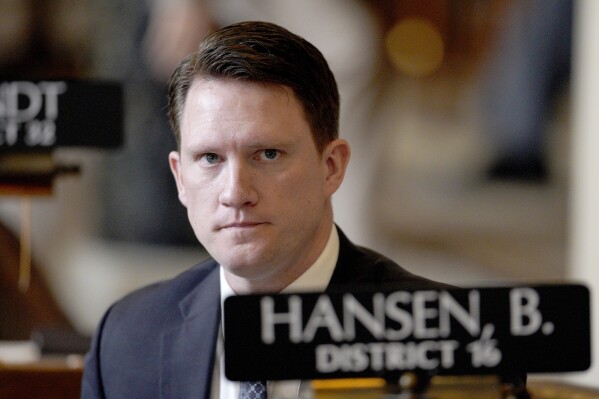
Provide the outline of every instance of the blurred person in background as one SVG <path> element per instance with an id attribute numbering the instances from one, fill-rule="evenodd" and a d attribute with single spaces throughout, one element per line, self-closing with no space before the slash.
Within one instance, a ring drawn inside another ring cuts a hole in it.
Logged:
<path id="1" fill-rule="evenodd" d="M 509 180 L 542 183 L 550 176 L 546 149 L 548 124 L 556 96 L 569 78 L 571 53 L 573 6 L 573 0 L 525 0 L 510 2 L 502 21 L 498 36 L 490 55 L 483 79 L 483 100 L 484 126 L 496 156 L 486 172 L 487 179 L 496 180 Z"/>
<path id="2" fill-rule="evenodd" d="M 85 2 L 70 0 L 48 2 L 36 0 L 0 0 L 0 77 L 4 79 L 43 79 L 79 77 L 89 71 L 90 63 L 91 44 L 85 39 L 89 32 L 89 22 Z"/>

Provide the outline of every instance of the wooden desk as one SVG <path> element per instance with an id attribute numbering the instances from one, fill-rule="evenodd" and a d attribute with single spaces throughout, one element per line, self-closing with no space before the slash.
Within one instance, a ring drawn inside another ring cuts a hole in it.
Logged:
<path id="1" fill-rule="evenodd" d="M 529 383 L 529 390 L 533 396 L 533 399 L 599 399 L 599 389 L 592 389 L 559 382 L 547 381 L 537 381 Z"/>
<path id="2" fill-rule="evenodd" d="M 389 395 L 389 391 L 382 380 L 345 380 L 317 381 L 313 382 L 314 399 L 379 399 L 383 396 L 387 399 L 395 398 L 410 399 L 502 399 L 501 386 L 494 377 L 433 377 L 430 388 L 425 395 L 417 396 L 384 396 Z M 560 382 L 546 381 L 535 381 L 528 384 L 528 390 L 531 395 L 532 399 L 599 399 L 599 390 L 581 387 Z"/>
<path id="3" fill-rule="evenodd" d="M 76 364 L 70 365 L 65 360 L 50 360 L 33 364 L 21 365 L 11 365 L 9 366 L 0 364 L 0 399 L 79 399 L 81 394 L 81 388 L 82 368 L 80 362 L 76 361 Z"/>

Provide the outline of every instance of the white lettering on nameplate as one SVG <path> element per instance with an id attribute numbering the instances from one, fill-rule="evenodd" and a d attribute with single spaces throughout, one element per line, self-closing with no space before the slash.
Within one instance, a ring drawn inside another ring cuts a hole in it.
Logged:
<path id="1" fill-rule="evenodd" d="M 391 370 L 420 370 L 450 369 L 455 365 L 456 353 L 463 343 L 463 351 L 468 354 L 471 366 L 476 368 L 497 366 L 503 358 L 494 335 L 497 327 L 492 323 L 481 324 L 481 300 L 479 291 L 473 288 L 459 301 L 446 291 L 399 291 L 386 294 L 375 293 L 365 302 L 348 293 L 342 296 L 340 306 L 335 307 L 330 297 L 323 293 L 307 308 L 299 295 L 289 295 L 285 311 L 275 311 L 275 300 L 267 295 L 260 300 L 261 322 L 261 339 L 264 344 L 271 345 L 280 340 L 295 344 L 313 342 L 317 334 L 326 336 L 329 341 L 315 346 L 315 368 L 320 373 L 353 372 Z M 540 297 L 536 290 L 529 288 L 514 288 L 509 291 L 509 330 L 512 336 L 527 336 L 540 332 L 545 335 L 553 334 L 554 326 L 551 322 L 545 322 L 539 309 Z M 461 337 L 465 336 L 472 338 L 457 341 L 454 328 L 459 328 Z M 359 330 L 363 341 L 355 342 Z M 369 338 L 371 342 L 363 342 L 365 332 Z"/>
<path id="2" fill-rule="evenodd" d="M 23 144 L 28 147 L 49 147 L 56 143 L 56 120 L 59 115 L 58 97 L 67 91 L 67 84 L 63 81 L 43 81 L 39 82 L 21 81 L 0 83 L 0 146 L 10 147 L 19 144 Z"/>

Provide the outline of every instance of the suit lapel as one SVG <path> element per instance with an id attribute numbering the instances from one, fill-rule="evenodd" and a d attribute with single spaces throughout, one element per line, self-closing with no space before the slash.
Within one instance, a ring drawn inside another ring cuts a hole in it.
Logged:
<path id="1" fill-rule="evenodd" d="M 161 370 L 160 375 L 161 399 L 205 398 L 209 397 L 213 371 L 216 342 L 220 317 L 220 288 L 218 267 L 214 267 L 209 273 L 179 305 L 183 320 L 182 324 L 177 328 L 163 335 L 161 353 Z"/>

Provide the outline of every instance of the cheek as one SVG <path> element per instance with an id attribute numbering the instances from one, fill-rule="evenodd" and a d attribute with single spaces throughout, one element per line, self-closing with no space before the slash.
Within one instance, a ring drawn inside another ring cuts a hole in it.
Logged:
<path id="1" fill-rule="evenodd" d="M 324 185 L 322 180 L 322 176 L 318 173 L 305 170 L 301 170 L 284 183 L 286 197 L 293 206 L 299 209 L 313 209 L 324 203 L 325 198 Z"/>
<path id="2" fill-rule="evenodd" d="M 197 222 L 197 218 L 201 217 L 214 211 L 214 205 L 216 202 L 218 190 L 214 183 L 191 179 L 185 181 L 185 187 L 186 205 L 190 219 L 193 218 L 192 222 Z"/>

